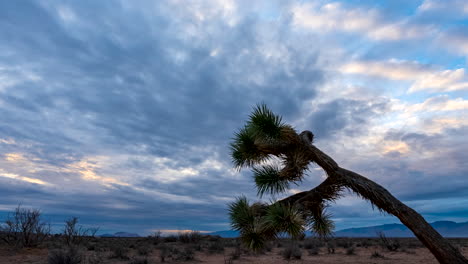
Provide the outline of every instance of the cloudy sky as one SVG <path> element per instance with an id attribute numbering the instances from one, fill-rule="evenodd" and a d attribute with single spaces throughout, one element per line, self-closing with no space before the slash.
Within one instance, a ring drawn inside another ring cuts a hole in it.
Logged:
<path id="1" fill-rule="evenodd" d="M 263 101 L 299 131 L 309 129 L 316 135 L 316 145 L 333 157 L 341 166 L 358 172 L 385 186 L 397 197 L 423 214 L 428 221 L 447 220 L 468 221 L 468 2 L 463 0 L 385 1 L 247 1 L 221 0 L 192 1 L 178 0 L 156 1 L 0 1 L 0 219 L 20 202 L 26 207 L 40 208 L 57 229 L 67 217 L 77 216 L 85 226 L 101 226 L 101 232 L 129 231 L 147 235 L 154 230 L 196 230 L 209 231 L 230 229 L 225 205 L 241 194 L 257 200 L 251 172 L 233 170 L 229 155 L 229 143 L 235 131 L 241 127 L 255 104 Z M 396 218 L 372 210 L 371 206 L 352 195 L 347 195 L 331 207 L 338 228 L 399 222 Z M 312 188 L 323 180 L 323 171 L 311 166 L 308 179 L 290 193 Z"/>

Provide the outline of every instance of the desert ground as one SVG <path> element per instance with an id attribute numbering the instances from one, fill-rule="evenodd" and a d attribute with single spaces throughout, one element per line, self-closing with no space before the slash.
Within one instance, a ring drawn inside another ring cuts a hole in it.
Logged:
<path id="1" fill-rule="evenodd" d="M 0 264 L 24 263 L 37 264 L 70 264 L 74 263 L 93 264 L 135 264 L 168 263 L 205 263 L 209 264 L 230 263 L 345 263 L 421 263 L 428 264 L 437 262 L 427 249 L 423 247 L 417 239 L 409 238 L 390 238 L 385 243 L 378 238 L 334 238 L 326 242 L 313 238 L 306 238 L 300 241 L 292 241 L 288 239 L 282 239 L 268 242 L 262 252 L 255 253 L 242 247 L 240 241 L 234 238 L 222 238 L 215 236 L 181 234 L 168 237 L 117 238 L 106 238 L 92 237 L 82 240 L 78 245 L 66 246 L 64 242 L 60 236 L 52 237 L 35 248 L 15 248 L 5 244 L 0 245 Z M 449 240 L 462 251 L 464 255 L 468 257 L 468 239 L 454 238 Z"/>

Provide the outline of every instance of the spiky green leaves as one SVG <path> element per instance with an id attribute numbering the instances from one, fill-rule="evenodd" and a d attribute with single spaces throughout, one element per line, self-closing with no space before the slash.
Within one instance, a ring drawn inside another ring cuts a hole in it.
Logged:
<path id="1" fill-rule="evenodd" d="M 279 139 L 281 135 L 282 130 L 286 125 L 282 123 L 282 117 L 273 113 L 265 104 L 260 104 L 255 107 L 253 112 L 250 116 L 249 121 L 247 125 L 249 127 L 253 130 L 255 137 L 261 138 L 265 140 L 270 140 Z"/>
<path id="2" fill-rule="evenodd" d="M 262 152 L 255 143 L 255 137 L 252 129 L 245 127 L 236 133 L 232 143 L 231 144 L 231 152 L 232 160 L 236 168 L 240 168 L 246 166 L 250 167 L 265 160 L 267 158 L 267 154 Z"/>
<path id="3" fill-rule="evenodd" d="M 283 177 L 281 177 L 279 172 L 279 168 L 271 165 L 259 167 L 253 169 L 254 174 L 254 178 L 257 189 L 258 194 L 261 198 L 265 193 L 273 194 L 285 192 L 289 187 L 289 181 Z"/>
<path id="4" fill-rule="evenodd" d="M 334 223 L 331 218 L 331 214 L 327 213 L 326 210 L 326 206 L 320 205 L 318 205 L 315 209 L 310 211 L 310 215 L 307 217 L 308 221 L 308 225 L 310 226 L 310 229 L 320 237 L 325 238 L 331 236 L 333 232 L 335 226 Z"/>
<path id="5" fill-rule="evenodd" d="M 287 204 L 276 203 L 268 207 L 267 213 L 265 217 L 266 222 L 278 233 L 286 233 L 294 238 L 298 237 L 303 234 L 304 230 L 305 221 L 303 215 L 294 207 Z"/>
<path id="6" fill-rule="evenodd" d="M 229 215 L 231 220 L 231 224 L 234 230 L 239 230 L 241 239 L 246 246 L 253 250 L 258 250 L 263 248 L 265 242 L 281 233 L 286 233 L 295 238 L 303 234 L 306 225 L 305 218 L 301 212 L 294 207 L 287 204 L 276 203 L 269 206 L 257 203 L 250 205 L 245 197 L 239 197 L 236 201 L 229 205 Z"/>
<path id="7" fill-rule="evenodd" d="M 253 210 L 251 209 L 246 197 L 241 197 L 237 198 L 235 202 L 229 204 L 229 216 L 231 221 L 231 225 L 234 230 L 241 231 L 249 227 L 253 223 L 255 216 Z"/>
<path id="8" fill-rule="evenodd" d="M 245 197 L 240 197 L 234 202 L 229 205 L 229 214 L 232 228 L 240 232 L 241 239 L 246 246 L 255 251 L 263 248 L 265 242 L 273 237 L 274 237 L 274 232 L 266 223 L 264 217 L 266 213 L 266 205 L 257 203 L 250 205 L 248 201 Z"/>
<path id="9" fill-rule="evenodd" d="M 231 145 L 231 154 L 234 165 L 238 168 L 246 166 L 251 167 L 266 160 L 271 153 L 265 150 L 265 145 L 274 146 L 281 141 L 283 131 L 293 131 L 288 125 L 283 124 L 281 116 L 275 114 L 264 104 L 260 104 L 255 107 L 246 125 L 235 134 Z M 271 151 L 274 148 L 270 148 Z M 261 144 L 263 148 L 260 147 Z"/>

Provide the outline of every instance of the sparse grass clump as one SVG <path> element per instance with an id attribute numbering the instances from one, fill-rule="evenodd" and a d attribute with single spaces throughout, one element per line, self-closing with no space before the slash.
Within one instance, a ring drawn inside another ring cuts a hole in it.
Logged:
<path id="1" fill-rule="evenodd" d="M 319 253 L 319 248 L 315 247 L 313 248 L 308 249 L 308 252 L 310 256 L 318 255 Z"/>
<path id="2" fill-rule="evenodd" d="M 285 260 L 296 259 L 301 259 L 302 257 L 302 252 L 300 248 L 299 248 L 297 244 L 295 244 L 287 247 L 283 250 L 281 254 Z"/>
<path id="3" fill-rule="evenodd" d="M 234 250 L 234 252 L 233 250 L 230 254 L 230 258 L 233 260 L 236 260 L 240 258 L 242 252 L 240 246 L 236 246 Z"/>
<path id="4" fill-rule="evenodd" d="M 114 258 L 123 260 L 127 260 L 129 259 L 128 255 L 129 251 L 128 248 L 124 247 L 120 245 L 117 245 L 112 248 L 112 253 L 110 256 L 110 258 Z"/>
<path id="5" fill-rule="evenodd" d="M 385 258 L 384 255 L 383 255 L 376 251 L 374 251 L 374 252 L 371 256 L 371 258 L 383 258 L 381 259 Z"/>
<path id="6" fill-rule="evenodd" d="M 149 263 L 147 258 L 135 258 L 129 263 L 132 264 L 147 264 Z"/>
<path id="7" fill-rule="evenodd" d="M 165 245 L 163 244 L 158 247 L 158 248 L 160 251 L 160 260 L 161 262 L 165 262 L 166 258 L 168 258 L 170 255 L 170 249 Z"/>
<path id="8" fill-rule="evenodd" d="M 178 238 L 178 237 L 174 235 L 169 235 L 171 236 L 164 237 L 164 242 L 167 243 L 173 242 L 177 242 Z"/>
<path id="9" fill-rule="evenodd" d="M 355 252 L 355 247 L 353 246 L 349 247 L 346 249 L 346 255 L 353 255 L 357 254 Z"/>
<path id="10" fill-rule="evenodd" d="M 400 244 L 398 240 L 394 239 L 388 239 L 383 232 L 378 232 L 379 237 L 382 248 L 386 249 L 390 251 L 396 251 L 400 248 Z"/>
<path id="11" fill-rule="evenodd" d="M 335 254 L 335 244 L 332 242 L 328 242 L 327 244 L 327 248 L 328 254 Z"/>
<path id="12" fill-rule="evenodd" d="M 183 250 L 176 252 L 178 253 L 173 256 L 174 261 L 175 260 L 180 261 L 189 261 L 194 260 L 195 254 L 194 250 L 193 249 L 189 247 L 185 247 Z"/>
<path id="13" fill-rule="evenodd" d="M 74 247 L 70 247 L 70 248 L 63 250 L 54 250 L 49 252 L 48 260 L 48 264 L 80 264 L 82 261 L 82 256 L 78 249 Z"/>
<path id="14" fill-rule="evenodd" d="M 147 256 L 151 253 L 152 249 L 150 247 L 146 246 L 139 246 L 137 250 L 138 254 L 143 256 Z"/>
<path id="15" fill-rule="evenodd" d="M 213 254 L 221 253 L 224 252 L 224 246 L 222 242 L 210 242 L 207 248 L 208 252 L 208 253 Z"/>
<path id="16" fill-rule="evenodd" d="M 202 237 L 201 233 L 196 231 L 190 231 L 192 232 L 183 233 L 179 233 L 177 239 L 179 241 L 182 243 L 197 243 L 201 241 Z"/>

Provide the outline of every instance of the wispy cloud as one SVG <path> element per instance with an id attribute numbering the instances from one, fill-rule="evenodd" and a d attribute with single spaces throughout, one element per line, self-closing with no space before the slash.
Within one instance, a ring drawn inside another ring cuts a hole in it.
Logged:
<path id="1" fill-rule="evenodd" d="M 465 73 L 465 69 L 461 68 L 452 70 L 439 70 L 434 67 L 429 65 L 425 65 L 412 61 L 404 61 L 392 59 L 393 60 L 381 61 L 356 61 L 350 62 L 341 66 L 340 71 L 347 74 L 356 74 L 379 77 L 394 80 L 410 81 L 412 84 L 407 91 L 411 93 L 426 90 L 432 92 L 445 92 L 461 90 L 468 90 L 468 77 Z"/>
<path id="2" fill-rule="evenodd" d="M 420 25 L 410 23 L 407 19 L 403 19 L 395 21 L 389 21 L 385 19 L 383 14 L 378 10 L 373 8 L 351 7 L 346 7 L 342 4 L 338 2 L 332 2 L 321 5 L 316 3 L 308 3 L 295 5 L 292 9 L 294 17 L 294 23 L 298 26 L 313 30 L 318 32 L 331 31 L 340 31 L 361 34 L 373 40 L 394 41 L 405 39 L 412 39 L 425 37 L 432 33 L 435 29 L 430 25 Z"/>

